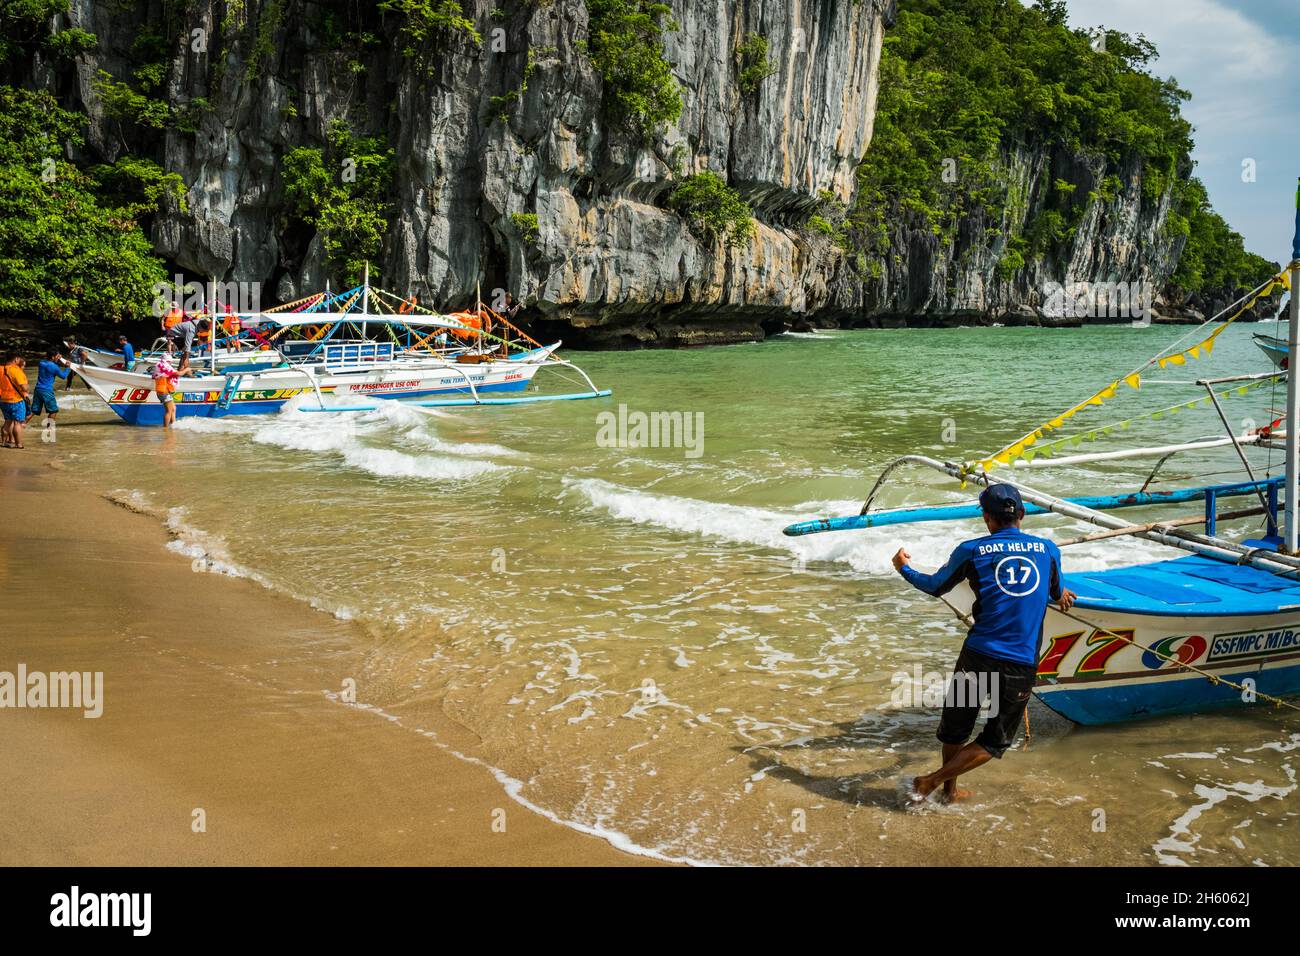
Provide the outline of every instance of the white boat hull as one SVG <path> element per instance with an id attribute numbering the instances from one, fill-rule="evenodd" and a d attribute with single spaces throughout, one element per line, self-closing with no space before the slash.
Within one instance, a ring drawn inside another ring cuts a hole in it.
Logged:
<path id="1" fill-rule="evenodd" d="M 510 359 L 470 364 L 433 360 L 376 363 L 360 368 L 333 368 L 318 366 L 294 366 L 241 373 L 230 369 L 223 373 L 181 378 L 174 393 L 177 416 L 223 417 L 229 415 L 267 414 L 280 411 L 287 402 L 308 394 L 345 405 L 363 398 L 409 398 L 523 391 L 552 352 L 554 345 Z M 150 375 L 82 365 L 73 367 L 101 399 L 126 422 L 147 425 L 162 424 L 164 411 Z"/>

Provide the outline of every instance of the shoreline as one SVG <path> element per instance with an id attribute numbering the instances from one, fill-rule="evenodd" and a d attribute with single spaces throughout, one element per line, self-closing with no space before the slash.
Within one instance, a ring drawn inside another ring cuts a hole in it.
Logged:
<path id="1" fill-rule="evenodd" d="M 171 536 L 161 523 L 72 479 L 58 455 L 36 440 L 23 451 L 0 451 L 0 490 L 7 519 L 0 524 L 0 580 L 5 586 L 8 645 L 0 672 L 103 672 L 102 717 L 86 718 L 80 709 L 0 707 L 0 744 L 20 771 L 0 781 L 0 865 L 641 865 L 656 862 L 645 849 L 618 850 L 619 834 L 595 833 L 529 806 L 502 772 L 473 756 L 473 736 L 449 719 L 417 729 L 366 706 L 364 686 L 355 689 L 355 704 L 341 701 L 349 674 L 362 674 L 364 629 L 243 577 L 193 571 L 187 558 L 166 548 Z"/>

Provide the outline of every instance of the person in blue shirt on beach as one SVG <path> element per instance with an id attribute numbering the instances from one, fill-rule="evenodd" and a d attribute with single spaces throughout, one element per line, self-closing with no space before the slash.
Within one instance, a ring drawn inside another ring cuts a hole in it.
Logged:
<path id="1" fill-rule="evenodd" d="M 1044 619 L 1049 600 L 1067 612 L 1077 597 L 1062 585 L 1061 554 L 1055 542 L 1024 533 L 1019 527 L 1025 512 L 1019 490 L 1008 484 L 993 484 L 982 491 L 979 500 L 988 535 L 959 544 L 944 567 L 930 575 L 909 567 L 910 554 L 901 547 L 892 560 L 895 567 L 907 582 L 927 594 L 941 596 L 965 580 L 975 595 L 971 625 L 949 683 L 937 736 L 942 745 L 942 767 L 912 781 L 913 798 L 923 800 L 942 785 L 944 800 L 961 800 L 970 794 L 955 785 L 958 777 L 1005 753 L 1012 743 L 1034 686 Z M 987 693 L 990 699 L 989 716 L 975 741 L 968 742 L 979 715 L 981 699 Z"/>
<path id="2" fill-rule="evenodd" d="M 65 360 L 61 357 L 56 349 L 48 349 L 38 366 L 38 373 L 33 392 L 33 400 L 30 417 L 34 417 L 44 412 L 43 427 L 49 428 L 54 426 L 59 409 L 54 390 L 56 378 L 67 379 L 70 371 Z"/>
<path id="3" fill-rule="evenodd" d="M 119 349 L 123 356 L 123 369 L 128 372 L 133 371 L 135 364 L 135 352 L 133 347 L 125 335 L 120 335 L 118 339 Z"/>

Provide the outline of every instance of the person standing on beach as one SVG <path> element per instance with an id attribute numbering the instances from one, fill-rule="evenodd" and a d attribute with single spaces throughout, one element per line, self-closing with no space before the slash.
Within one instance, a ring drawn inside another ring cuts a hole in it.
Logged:
<path id="1" fill-rule="evenodd" d="M 165 429 L 170 429 L 176 418 L 176 412 L 174 395 L 177 382 L 180 376 L 176 369 L 172 366 L 166 357 L 161 357 L 149 371 L 153 378 L 156 394 L 164 410 L 164 417 L 163 424 Z M 183 361 L 188 359 L 187 353 Z"/>
<path id="2" fill-rule="evenodd" d="M 958 777 L 973 770 L 995 757 L 1000 758 L 1012 743 L 1034 686 L 1044 619 L 1049 600 L 1067 612 L 1077 597 L 1062 585 L 1061 556 L 1056 543 L 1024 533 L 1020 527 L 1025 511 L 1018 489 L 1008 484 L 993 484 L 982 491 L 979 500 L 988 535 L 959 544 L 943 568 L 929 575 L 909 567 L 910 554 L 900 547 L 892 563 L 908 583 L 933 597 L 945 594 L 962 581 L 968 581 L 976 598 L 972 613 L 973 621 L 954 668 L 937 734 L 942 746 L 942 767 L 912 781 L 913 799 L 924 799 L 941 786 L 946 802 L 970 796 L 956 785 Z M 992 702 L 984 727 L 973 742 L 968 742 L 978 717 L 985 688 Z"/>
<path id="3" fill-rule="evenodd" d="M 23 429 L 27 416 L 28 383 L 25 373 L 25 358 L 12 354 L 5 357 L 5 362 L 0 368 L 0 414 L 3 418 L 3 425 L 0 429 L 0 443 L 4 447 L 23 448 Z"/>
<path id="4" fill-rule="evenodd" d="M 70 373 L 67 362 L 61 357 L 56 349 L 48 349 L 43 359 L 39 362 L 37 378 L 33 393 L 33 401 L 30 414 L 31 418 L 44 413 L 42 427 L 46 429 L 54 429 L 59 408 L 54 390 L 57 378 L 67 379 Z"/>

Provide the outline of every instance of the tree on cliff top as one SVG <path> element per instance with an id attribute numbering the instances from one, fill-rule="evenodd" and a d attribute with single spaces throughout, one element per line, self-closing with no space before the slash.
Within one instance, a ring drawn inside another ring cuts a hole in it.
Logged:
<path id="1" fill-rule="evenodd" d="M 64 160 L 65 149 L 80 147 L 82 117 L 58 107 L 50 95 L 0 85 L 0 312 L 74 322 L 83 318 L 120 319 L 143 316 L 151 309 L 154 285 L 165 277 L 162 261 L 154 254 L 140 224 L 167 194 L 179 202 L 183 189 L 180 179 L 145 159 L 127 158 L 112 165 L 83 170 Z"/>
<path id="2" fill-rule="evenodd" d="M 300 146 L 285 157 L 283 173 L 285 196 L 290 213 L 313 226 L 320 232 L 329 264 L 343 279 L 354 280 L 360 277 L 365 262 L 379 258 L 388 224 L 388 203 L 396 155 L 383 137 L 356 137 L 344 122 L 336 120 L 331 127 L 325 150 Z"/>
<path id="3" fill-rule="evenodd" d="M 679 29 L 667 4 L 645 0 L 587 0 L 590 20 L 587 49 L 593 65 L 601 74 L 604 82 L 605 106 L 612 117 L 626 124 L 631 132 L 648 140 L 661 124 L 677 121 L 682 111 L 681 92 L 664 54 L 663 33 Z"/>
<path id="4" fill-rule="evenodd" d="M 1042 0 L 1029 9 L 1017 0 L 902 0 L 896 25 L 885 37 L 875 133 L 859 172 L 858 200 L 849 221 L 858 244 L 871 254 L 880 253 L 886 226 L 899 215 L 942 234 L 966 216 L 981 211 L 997 222 L 1005 210 L 1030 200 L 1006 182 L 1000 160 L 1010 147 L 1053 148 L 1101 157 L 1113 169 L 1135 157 L 1142 168 L 1143 201 L 1153 204 L 1177 183 L 1186 183 L 1191 170 L 1192 128 L 1180 112 L 1187 95 L 1172 79 L 1157 78 L 1148 71 L 1157 51 L 1148 39 L 1111 30 L 1099 35 L 1067 28 L 1063 1 Z M 1095 196 L 1058 189 L 1046 200 L 1054 221 L 1030 229 L 1041 239 L 1029 253 L 1044 254 L 1053 243 L 1067 242 L 1088 201 L 1118 188 L 1118 181 L 1099 187 Z M 1188 190 L 1176 189 L 1172 229 L 1190 228 L 1188 247 L 1193 250 L 1217 239 L 1197 232 L 1212 225 Z M 1238 247 L 1218 250 L 1247 271 L 1228 277 L 1235 282 L 1249 281 L 1252 272 L 1248 256 Z M 1222 240 L 1223 230 L 1209 229 Z"/>

